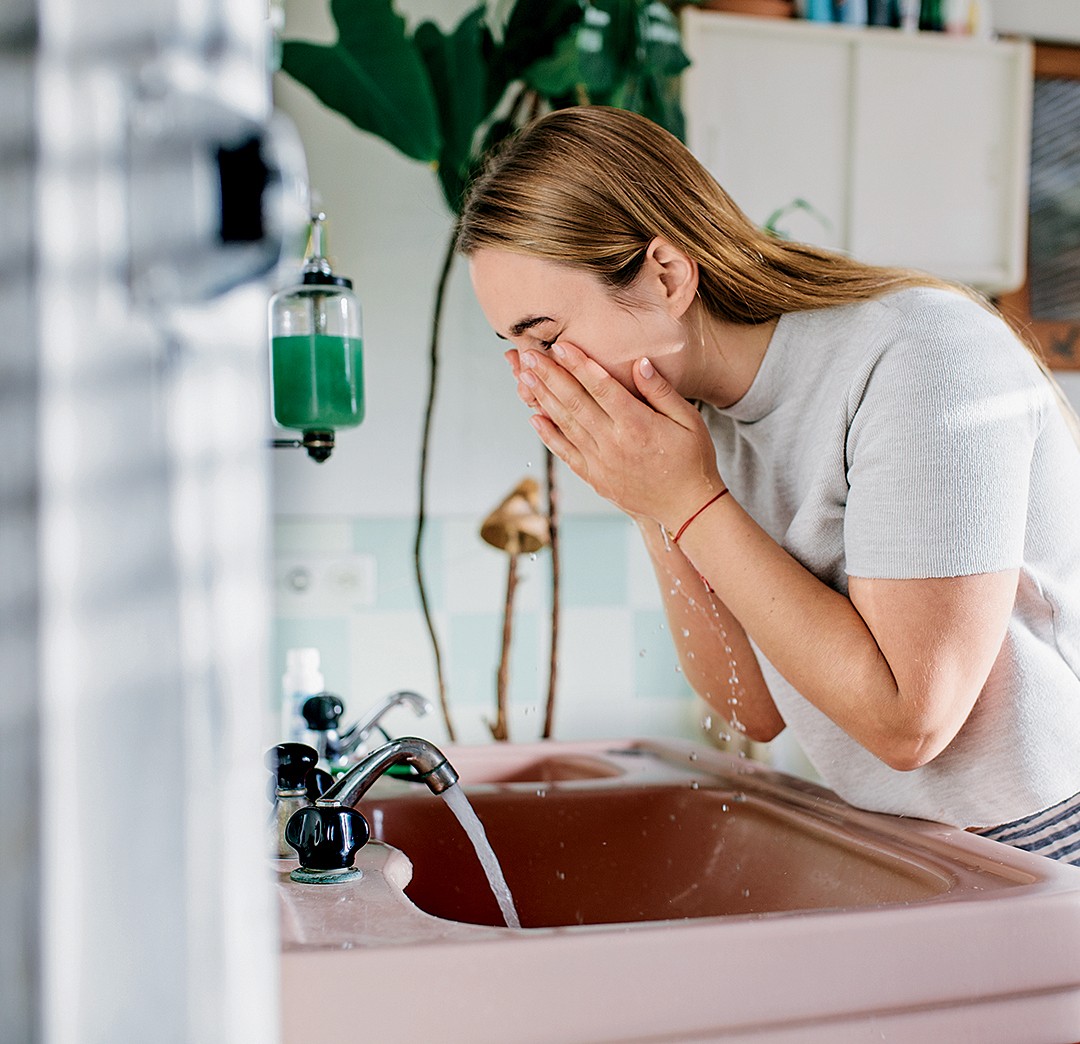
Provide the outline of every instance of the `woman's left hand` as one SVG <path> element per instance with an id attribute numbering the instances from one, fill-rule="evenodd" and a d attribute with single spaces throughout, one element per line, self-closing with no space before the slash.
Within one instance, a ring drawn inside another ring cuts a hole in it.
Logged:
<path id="1" fill-rule="evenodd" d="M 559 341 L 547 356 L 531 349 L 519 352 L 516 369 L 523 398 L 539 410 L 530 420 L 545 445 L 601 495 L 632 516 L 652 518 L 671 531 L 725 486 L 717 470 L 714 445 L 698 412 L 644 357 L 633 364 L 633 378 L 640 400 L 575 345 Z"/>

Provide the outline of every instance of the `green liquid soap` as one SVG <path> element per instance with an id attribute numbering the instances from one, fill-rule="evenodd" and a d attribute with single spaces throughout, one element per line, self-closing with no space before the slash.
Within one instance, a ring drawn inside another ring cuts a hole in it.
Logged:
<path id="1" fill-rule="evenodd" d="M 272 377 L 274 418 L 280 427 L 301 430 L 352 428 L 360 424 L 364 417 L 364 394 L 361 338 L 325 335 L 301 335 L 272 338 Z"/>

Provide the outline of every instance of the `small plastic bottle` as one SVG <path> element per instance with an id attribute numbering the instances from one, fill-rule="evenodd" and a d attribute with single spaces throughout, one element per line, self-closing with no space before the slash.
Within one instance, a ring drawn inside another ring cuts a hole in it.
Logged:
<path id="1" fill-rule="evenodd" d="M 826 22 L 834 22 L 835 16 L 833 0 L 805 0 L 804 17 L 806 20 Z"/>
<path id="2" fill-rule="evenodd" d="M 854 25 L 866 25 L 868 21 L 868 7 L 867 0 L 837 0 L 835 7 L 835 20 L 839 22 Z"/>
<path id="3" fill-rule="evenodd" d="M 281 742 L 303 742 L 307 731 L 307 724 L 302 713 L 303 705 L 308 698 L 324 691 L 325 681 L 320 669 L 320 654 L 317 648 L 294 648 L 288 650 L 286 656 L 286 668 L 282 678 L 283 699 L 282 706 Z"/>

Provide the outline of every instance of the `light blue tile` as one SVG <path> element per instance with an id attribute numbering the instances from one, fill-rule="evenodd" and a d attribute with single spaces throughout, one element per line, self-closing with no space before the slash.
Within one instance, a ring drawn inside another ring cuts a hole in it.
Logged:
<path id="1" fill-rule="evenodd" d="M 560 569 L 561 597 L 567 607 L 616 606 L 626 604 L 628 597 L 628 554 L 627 543 L 630 524 L 624 516 L 579 516 L 564 518 L 560 527 Z"/>
<path id="2" fill-rule="evenodd" d="M 639 697 L 683 699 L 692 695 L 692 690 L 680 669 L 664 613 L 660 611 L 639 611 L 634 613 L 634 643 L 635 657 L 634 694 Z"/>
<path id="3" fill-rule="evenodd" d="M 352 692 L 351 662 L 349 640 L 349 624 L 346 617 L 334 617 L 321 619 L 278 619 L 274 621 L 271 647 L 273 658 L 271 666 L 272 707 L 279 707 L 281 699 L 281 677 L 285 668 L 287 649 L 310 647 L 319 649 L 321 670 L 328 690 L 344 695 L 348 703 L 348 694 Z"/>
<path id="4" fill-rule="evenodd" d="M 316 552 L 339 553 L 350 550 L 351 525 L 348 519 L 313 519 L 290 516 L 279 516 L 274 521 L 273 540 L 276 553 L 301 553 Z"/>
<path id="5" fill-rule="evenodd" d="M 376 610 L 421 610 L 415 575 L 414 547 L 415 537 L 415 519 L 411 517 L 391 518 L 363 518 L 354 521 L 353 531 L 354 551 L 375 555 L 377 574 Z M 442 554 L 442 521 L 436 517 L 425 521 L 422 562 L 429 604 L 433 613 L 445 605 Z"/>
<path id="6" fill-rule="evenodd" d="M 448 683 L 452 705 L 490 707 L 490 717 L 494 719 L 498 668 L 501 649 L 503 621 L 502 613 L 459 613 L 452 617 L 449 626 L 449 660 Z M 546 665 L 541 679 L 539 668 L 539 620 L 535 613 L 517 613 L 514 618 L 509 683 L 509 699 L 512 704 L 524 706 L 535 705 L 547 686 Z"/>

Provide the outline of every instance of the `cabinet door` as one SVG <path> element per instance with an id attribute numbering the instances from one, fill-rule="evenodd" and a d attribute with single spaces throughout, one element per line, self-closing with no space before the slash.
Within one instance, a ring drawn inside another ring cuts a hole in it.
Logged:
<path id="1" fill-rule="evenodd" d="M 870 34 L 854 51 L 852 102 L 851 253 L 873 263 L 908 265 L 929 270 L 993 291 L 1014 287 L 1023 281 L 1030 103 L 1030 47 L 1022 44 L 998 44 L 895 32 Z"/>
<path id="2" fill-rule="evenodd" d="M 848 105 L 851 60 L 848 42 L 830 32 L 793 32 L 785 22 L 779 30 L 769 19 L 743 18 L 688 9 L 684 13 L 684 45 L 692 64 L 684 75 L 684 104 L 689 146 L 752 221 L 764 226 L 772 214 L 800 199 L 810 203 L 814 211 L 791 209 L 780 223 L 791 238 L 835 249 L 845 249 L 848 243 L 847 210 L 848 163 L 851 150 Z"/>
<path id="3" fill-rule="evenodd" d="M 842 250 L 869 262 L 914 266 L 994 292 L 1017 286 L 1023 279 L 1030 94 L 1030 44 L 950 38 L 943 35 L 744 18 L 687 9 L 684 15 L 686 47 L 693 63 L 686 75 L 684 90 L 689 145 L 750 217 L 762 225 L 775 212 L 803 199 L 812 209 L 790 210 L 780 225 L 790 237 Z"/>

